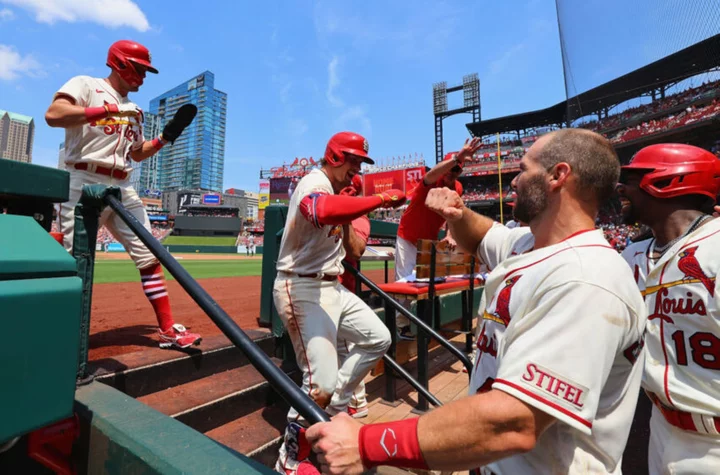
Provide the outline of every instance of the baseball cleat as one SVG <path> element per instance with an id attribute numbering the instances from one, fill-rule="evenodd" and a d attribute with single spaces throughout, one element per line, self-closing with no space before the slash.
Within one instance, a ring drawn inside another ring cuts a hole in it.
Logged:
<path id="1" fill-rule="evenodd" d="M 159 330 L 160 339 L 161 339 L 160 348 L 169 348 L 174 347 L 184 349 L 194 345 L 199 345 L 202 339 L 200 335 L 198 334 L 188 332 L 184 326 L 176 323 L 169 329 L 165 332 Z"/>
<path id="2" fill-rule="evenodd" d="M 347 411 L 349 415 L 355 419 L 358 419 L 367 417 L 369 413 L 367 406 L 364 406 L 359 408 L 355 408 L 348 406 Z"/>
<path id="3" fill-rule="evenodd" d="M 397 335 L 399 339 L 407 341 L 414 341 L 416 337 L 412 334 L 410 326 L 405 326 L 403 327 L 399 327 L 397 331 Z"/>

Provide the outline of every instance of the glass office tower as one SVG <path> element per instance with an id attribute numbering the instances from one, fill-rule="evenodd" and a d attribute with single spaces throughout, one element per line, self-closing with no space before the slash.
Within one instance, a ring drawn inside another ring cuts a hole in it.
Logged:
<path id="1" fill-rule="evenodd" d="M 149 112 L 158 117 L 160 132 L 166 122 L 170 120 L 181 106 L 188 103 L 195 104 L 198 108 L 198 113 L 193 122 L 183 133 L 174 144 L 168 144 L 157 154 L 157 186 L 160 191 L 168 191 L 184 189 L 196 189 L 216 191 L 222 191 L 224 164 L 225 131 L 227 107 L 227 94 L 214 88 L 214 73 L 206 71 L 151 100 Z"/>

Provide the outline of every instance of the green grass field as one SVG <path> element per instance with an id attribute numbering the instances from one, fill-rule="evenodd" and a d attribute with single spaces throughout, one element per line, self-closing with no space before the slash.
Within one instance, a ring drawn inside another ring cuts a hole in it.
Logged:
<path id="1" fill-rule="evenodd" d="M 227 277 L 260 276 L 262 272 L 262 260 L 230 260 L 226 261 L 218 260 L 198 260 L 186 261 L 180 260 L 181 265 L 196 279 Z M 132 261 L 126 260 L 119 261 L 111 260 L 104 261 L 100 260 L 95 262 L 94 284 L 107 283 L 135 282 L 139 280 L 139 275 Z M 382 269 L 384 264 L 380 262 L 371 262 L 362 265 L 363 270 Z M 166 277 L 170 280 L 175 280 L 165 271 Z M 394 267 L 391 262 L 390 268 Z"/>
<path id="2" fill-rule="evenodd" d="M 165 245 L 178 245 L 201 246 L 234 246 L 236 241 L 236 237 L 219 237 L 197 236 L 169 236 L 161 242 Z"/>

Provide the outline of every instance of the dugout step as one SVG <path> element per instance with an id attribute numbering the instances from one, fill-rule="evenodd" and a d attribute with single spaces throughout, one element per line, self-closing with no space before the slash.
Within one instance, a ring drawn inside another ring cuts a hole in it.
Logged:
<path id="1" fill-rule="evenodd" d="M 138 400 L 159 411 L 182 422 L 200 432 L 207 432 L 262 408 L 277 403 L 280 398 L 261 374 L 250 365 L 222 372 L 181 385 L 141 397 Z M 273 361 L 279 368 L 283 362 L 279 359 L 273 358 Z"/>
<path id="2" fill-rule="evenodd" d="M 204 337 L 200 346 L 181 351 L 156 347 L 148 348 L 144 350 L 88 362 L 89 370 L 96 380 L 109 385 L 133 397 L 137 398 L 215 374 L 249 364 L 248 358 L 223 335 Z M 275 350 L 275 342 L 270 332 L 265 330 L 245 330 L 248 335 L 268 356 L 272 356 Z"/>
<path id="3" fill-rule="evenodd" d="M 278 404 L 261 408 L 242 417 L 209 431 L 205 435 L 238 452 L 244 454 L 265 465 L 270 467 L 274 466 L 282 440 L 288 408 L 285 404 Z"/>

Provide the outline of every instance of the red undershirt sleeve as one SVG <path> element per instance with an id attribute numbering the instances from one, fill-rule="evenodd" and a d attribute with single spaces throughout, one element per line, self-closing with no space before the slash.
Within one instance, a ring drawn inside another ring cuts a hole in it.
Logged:
<path id="1" fill-rule="evenodd" d="M 349 224 L 355 219 L 366 214 L 382 205 L 383 201 L 380 196 L 357 197 L 338 195 L 330 195 L 325 193 L 315 192 L 306 196 L 301 200 L 300 207 L 301 214 L 311 223 L 315 226 L 319 228 L 326 225 L 336 225 Z"/>

